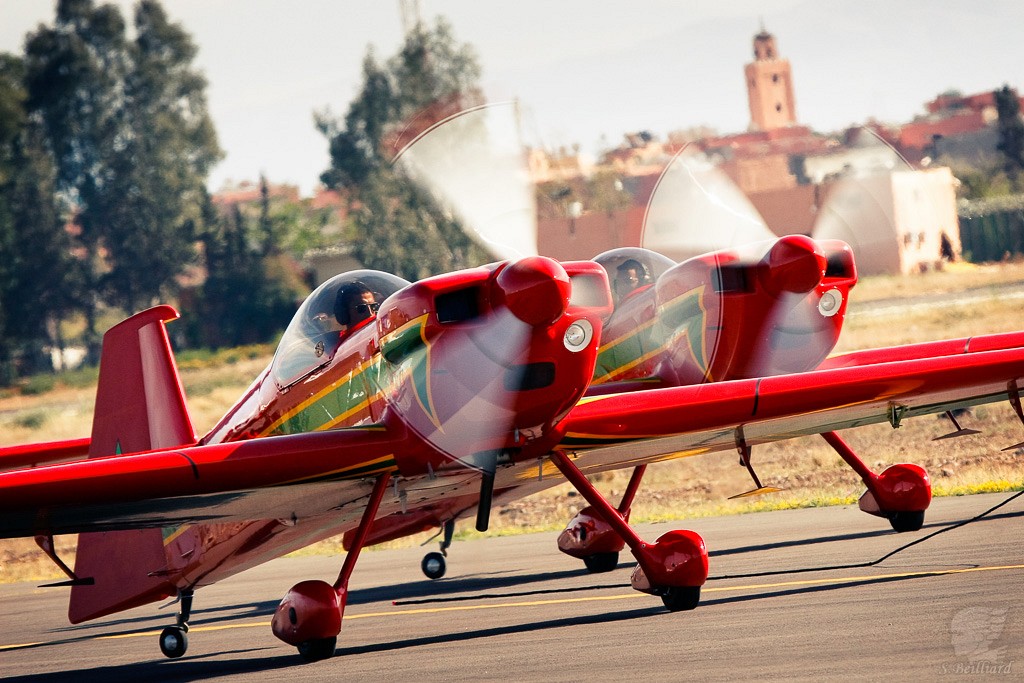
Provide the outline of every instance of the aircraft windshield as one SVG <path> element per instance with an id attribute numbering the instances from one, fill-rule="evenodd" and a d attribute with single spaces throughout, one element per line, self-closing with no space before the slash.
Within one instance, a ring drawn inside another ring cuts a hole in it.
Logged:
<path id="1" fill-rule="evenodd" d="M 674 261 L 658 253 L 638 247 L 623 247 L 604 252 L 593 259 L 606 270 L 616 301 L 620 301 L 633 291 L 653 283 L 667 270 L 675 265 Z"/>
<path id="2" fill-rule="evenodd" d="M 377 308 L 388 296 L 410 284 L 407 280 L 380 271 L 360 270 L 337 275 L 321 285 L 303 302 L 285 331 L 273 360 L 271 373 L 277 385 L 284 388 L 331 361 L 342 338 L 350 331 L 376 315 Z"/>

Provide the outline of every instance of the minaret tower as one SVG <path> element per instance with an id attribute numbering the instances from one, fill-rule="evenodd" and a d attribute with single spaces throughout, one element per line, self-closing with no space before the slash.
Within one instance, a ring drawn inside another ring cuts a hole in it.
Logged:
<path id="1" fill-rule="evenodd" d="M 766 31 L 762 24 L 762 29 L 753 39 L 754 62 L 747 64 L 745 70 L 751 119 L 751 129 L 765 131 L 795 124 L 796 118 L 790 61 L 779 57 L 774 36 Z"/>

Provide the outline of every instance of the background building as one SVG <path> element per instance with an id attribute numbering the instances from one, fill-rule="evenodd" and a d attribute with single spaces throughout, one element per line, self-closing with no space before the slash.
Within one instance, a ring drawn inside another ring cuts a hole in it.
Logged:
<path id="1" fill-rule="evenodd" d="M 912 122 L 904 135 L 873 124 L 834 136 L 818 134 L 797 122 L 791 64 L 779 55 L 774 36 L 763 29 L 753 39 L 754 61 L 744 67 L 751 119 L 750 130 L 736 134 L 688 136 L 663 143 L 647 132 L 627 135 L 624 144 L 611 151 L 587 172 L 562 152 L 545 164 L 542 151 L 532 150 L 530 158 L 538 195 L 538 242 L 542 253 L 561 259 L 584 259 L 618 246 L 642 246 L 645 215 L 651 197 L 664 170 L 678 153 L 700 155 L 727 176 L 775 236 L 795 233 L 842 238 L 853 246 L 861 274 L 909 273 L 941 267 L 943 262 L 958 259 L 961 251 L 956 201 L 956 180 L 947 168 L 914 169 L 891 143 L 932 141 L 926 122 Z M 929 104 L 930 117 L 946 122 L 943 131 L 967 130 L 992 119 L 992 95 L 956 99 L 946 95 Z M 673 255 L 676 259 L 700 253 L 707 242 L 703 233 L 691 251 Z M 694 228 L 695 234 L 719 229 L 711 222 Z M 721 246 L 729 246 L 729 236 L 722 235 Z"/>

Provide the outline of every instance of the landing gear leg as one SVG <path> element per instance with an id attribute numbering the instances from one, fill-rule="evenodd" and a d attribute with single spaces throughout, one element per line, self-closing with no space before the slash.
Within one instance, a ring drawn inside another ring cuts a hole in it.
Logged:
<path id="1" fill-rule="evenodd" d="M 558 547 L 561 552 L 583 560 L 588 571 L 592 573 L 602 573 L 611 571 L 617 568 L 619 561 L 619 554 L 625 545 L 624 541 L 594 508 L 588 506 L 579 512 L 567 525 L 558 537 Z M 623 519 L 628 522 L 631 507 L 639 488 L 647 466 L 641 465 L 635 467 L 617 510 Z"/>
<path id="2" fill-rule="evenodd" d="M 378 476 L 338 577 L 333 585 L 322 581 L 304 581 L 294 586 L 286 595 L 278 607 L 272 620 L 272 630 L 275 636 L 287 643 L 296 647 L 304 660 L 313 661 L 329 658 L 334 652 L 347 599 L 348 583 L 356 562 L 374 521 L 390 480 L 390 472 Z"/>
<path id="3" fill-rule="evenodd" d="M 652 545 L 643 541 L 627 522 L 624 515 L 610 504 L 593 486 L 567 455 L 556 451 L 550 455 L 552 461 L 589 504 L 594 513 L 606 522 L 629 548 L 638 562 L 631 579 L 633 589 L 661 596 L 665 605 L 672 611 L 694 609 L 699 601 L 700 587 L 706 582 L 708 573 L 708 555 L 702 538 L 696 532 L 681 530 L 671 531 L 663 535 Z"/>
<path id="4" fill-rule="evenodd" d="M 446 565 L 447 549 L 450 547 L 454 533 L 455 523 L 454 519 L 446 521 L 443 525 L 443 536 L 440 545 L 440 551 L 427 553 L 424 557 L 421 563 L 421 568 L 425 576 L 430 579 L 438 579 L 444 576 L 446 569 Z"/>
<path id="5" fill-rule="evenodd" d="M 898 464 L 890 466 L 880 474 L 876 474 L 855 454 L 847 443 L 835 432 L 826 432 L 821 435 L 843 459 L 861 478 L 867 489 L 859 501 L 859 506 L 864 512 L 886 518 L 896 532 L 917 531 L 922 527 L 926 510 L 930 504 L 932 495 L 929 476 L 922 467 L 911 464 Z"/>
<path id="6" fill-rule="evenodd" d="M 188 646 L 187 631 L 193 599 L 193 589 L 182 589 L 179 593 L 179 600 L 180 604 L 175 626 L 165 628 L 160 634 L 159 643 L 162 653 L 169 658 L 180 658 L 186 651 Z"/>

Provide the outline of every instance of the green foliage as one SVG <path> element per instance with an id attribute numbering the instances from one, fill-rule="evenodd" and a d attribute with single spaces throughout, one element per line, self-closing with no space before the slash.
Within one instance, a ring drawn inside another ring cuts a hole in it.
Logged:
<path id="1" fill-rule="evenodd" d="M 1005 85 L 994 93 L 998 117 L 997 127 L 998 133 L 997 149 L 1003 154 L 1005 170 L 1013 185 L 1015 191 L 1020 191 L 1019 174 L 1024 168 L 1024 123 L 1021 119 L 1018 95 L 1011 87 Z"/>
<path id="2" fill-rule="evenodd" d="M 391 272 L 409 280 L 490 261 L 489 256 L 475 245 L 455 221 L 445 215 L 426 194 L 393 169 L 385 138 L 418 113 L 443 103 L 459 102 L 465 105 L 479 102 L 477 83 L 481 72 L 472 48 L 457 44 L 448 25 L 440 19 L 431 31 L 419 26 L 407 36 L 402 49 L 382 66 L 369 49 L 363 65 L 363 88 L 351 104 L 343 122 L 332 120 L 328 114 L 318 115 L 317 127 L 330 141 L 331 166 L 320 178 L 329 187 L 345 191 L 353 199 L 349 238 L 353 244 L 353 255 L 367 267 Z"/>
<path id="3" fill-rule="evenodd" d="M 44 426 L 48 419 L 47 413 L 43 411 L 34 411 L 18 416 L 14 421 L 15 426 L 32 430 L 39 429 Z"/>
<path id="4" fill-rule="evenodd" d="M 1007 195 L 1013 192 L 1012 185 L 1001 163 L 997 160 L 989 158 L 973 163 L 964 159 L 941 156 L 938 161 L 942 165 L 948 166 L 960 183 L 957 189 L 957 195 L 959 199 L 968 200 L 979 200 Z"/>
<path id="5" fill-rule="evenodd" d="M 13 254 L 16 242 L 10 185 L 12 177 L 18 172 L 15 162 L 15 144 L 25 125 L 24 102 L 24 91 L 21 85 L 22 75 L 22 62 L 12 55 L 0 54 L 0 256 L 0 346 L 0 386 L 9 383 L 14 374 L 12 340 L 8 337 L 6 320 L 9 316 L 10 294 L 16 281 L 14 259 L 9 256 Z"/>
<path id="6" fill-rule="evenodd" d="M 252 344 L 216 350 L 210 349 L 188 349 L 177 354 L 177 364 L 180 370 L 216 369 L 226 365 L 234 365 L 245 360 L 252 360 L 271 355 L 274 349 L 272 344 Z"/>
<path id="7" fill-rule="evenodd" d="M 397 174 L 382 169 L 369 177 L 362 190 L 363 202 L 355 213 L 354 229 L 357 236 L 352 252 L 360 262 L 373 268 L 393 273 L 410 280 L 417 280 L 430 275 L 467 267 L 490 260 L 468 240 L 457 223 L 443 214 L 424 191 Z"/>
<path id="8" fill-rule="evenodd" d="M 98 381 L 98 366 L 84 366 L 71 370 L 63 372 L 59 377 L 60 384 L 68 387 L 75 388 L 92 387 L 96 385 Z"/>
<path id="9" fill-rule="evenodd" d="M 21 393 L 24 395 L 39 395 L 53 390 L 56 385 L 56 378 L 51 374 L 37 374 L 29 377 L 21 386 Z"/>
<path id="10" fill-rule="evenodd" d="M 208 277 L 199 290 L 189 333 L 190 343 L 199 346 L 224 347 L 268 341 L 285 327 L 296 309 L 297 303 L 309 289 L 293 265 L 293 261 L 279 250 L 273 241 L 268 238 L 267 225 L 269 218 L 261 212 L 261 220 L 251 221 L 236 204 L 228 215 L 220 215 L 207 196 L 204 201 L 201 239 Z"/>
<path id="11" fill-rule="evenodd" d="M 141 0 L 135 8 L 133 39 L 129 39 L 124 19 L 115 4 L 97 5 L 93 0 L 58 0 L 53 26 L 41 25 L 26 37 L 25 56 L 0 55 L 0 282 L 0 385 L 49 365 L 43 348 L 64 346 L 61 322 L 81 313 L 85 321 L 84 337 L 95 361 L 100 320 L 111 307 L 132 311 L 175 291 L 177 278 L 192 263 L 206 175 L 221 154 L 205 104 L 205 81 L 192 65 L 197 50 L 185 30 L 169 21 L 158 0 Z"/>
<path id="12" fill-rule="evenodd" d="M 32 120 L 38 120 L 55 167 L 55 191 L 65 201 L 75 227 L 74 240 L 82 255 L 73 291 L 81 293 L 75 304 L 85 312 L 88 343 L 97 346 L 96 320 L 101 303 L 113 304 L 131 311 L 174 289 L 175 278 L 190 262 L 201 193 L 207 172 L 220 154 L 206 108 L 204 79 L 190 66 L 197 50 L 181 26 L 170 23 L 157 0 L 142 0 L 135 10 L 135 40 L 128 40 L 124 19 L 115 5 L 95 5 L 92 0 L 59 0 L 54 27 L 42 26 L 27 38 L 25 62 L 27 108 Z"/>
<path id="13" fill-rule="evenodd" d="M 0 170 L 0 288 L 0 383 L 7 384 L 13 381 L 16 375 L 40 370 L 48 362 L 41 348 L 51 341 L 48 329 L 56 327 L 55 322 L 72 307 L 73 267 L 69 252 L 70 243 L 54 197 L 54 169 L 39 125 L 28 117 L 24 107 L 27 94 L 23 85 L 25 71 L 22 60 L 3 54 L 0 58 Z"/>
<path id="14" fill-rule="evenodd" d="M 109 151 L 112 174 L 103 213 L 108 220 L 102 239 L 109 257 L 109 270 L 102 278 L 108 300 L 132 311 L 155 302 L 163 292 L 174 289 L 174 278 L 192 262 L 194 235 L 206 174 L 221 154 L 205 104 L 205 79 L 191 67 L 197 48 L 179 25 L 170 23 L 158 1 L 145 0 L 138 5 L 135 21 L 137 37 L 126 49 L 130 67 L 124 78 L 125 101 L 118 113 L 124 143 Z"/>

